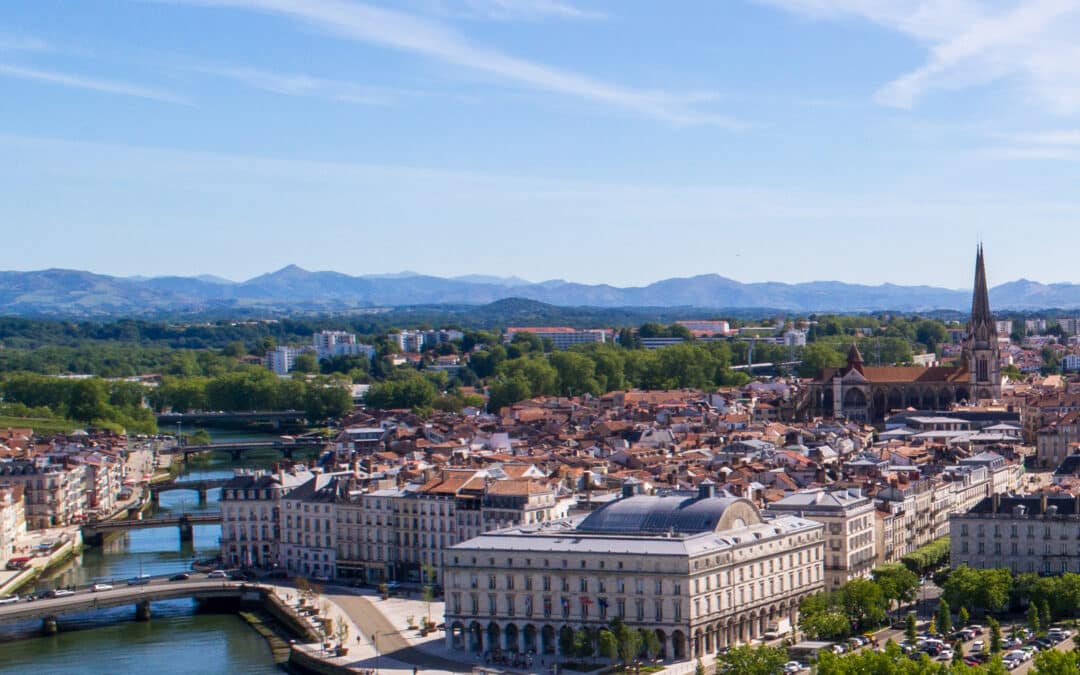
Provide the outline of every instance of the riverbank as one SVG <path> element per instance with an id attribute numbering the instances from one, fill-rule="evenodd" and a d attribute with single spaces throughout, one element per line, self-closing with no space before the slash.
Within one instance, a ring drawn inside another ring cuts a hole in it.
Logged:
<path id="1" fill-rule="evenodd" d="M 37 555 L 30 560 L 24 569 L 17 571 L 11 571 L 5 570 L 0 573 L 0 596 L 11 594 L 16 592 L 22 588 L 33 583 L 40 577 L 71 559 L 81 551 L 83 544 L 80 530 L 76 527 L 53 530 L 35 531 L 35 538 L 54 536 L 61 538 L 62 543 L 45 555 Z M 32 547 L 31 542 L 25 542 L 26 546 Z"/>

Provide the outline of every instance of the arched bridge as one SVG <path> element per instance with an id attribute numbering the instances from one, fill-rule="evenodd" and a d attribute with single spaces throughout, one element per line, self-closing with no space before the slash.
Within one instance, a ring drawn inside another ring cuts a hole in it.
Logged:
<path id="1" fill-rule="evenodd" d="M 272 422 L 276 426 L 283 422 L 302 422 L 306 420 L 307 413 L 302 410 L 282 410 L 278 411 L 202 411 L 183 413 L 161 413 L 156 415 L 158 425 L 211 424 L 215 422 Z"/>
<path id="2" fill-rule="evenodd" d="M 168 515 L 142 519 L 110 520 L 87 523 L 81 527 L 84 542 L 101 545 L 105 535 L 109 533 L 134 529 L 145 529 L 172 526 L 178 527 L 181 541 L 193 541 L 193 526 L 197 524 L 215 524 L 222 522 L 222 514 L 218 511 L 213 512 L 195 512 L 178 515 Z"/>
<path id="3" fill-rule="evenodd" d="M 164 577 L 149 579 L 144 585 L 118 585 L 111 590 L 92 592 L 87 589 L 80 590 L 69 596 L 14 603 L 0 606 L 0 624 L 42 619 L 44 631 L 50 634 L 59 631 L 59 617 L 69 614 L 126 605 L 135 605 L 135 619 L 148 621 L 151 613 L 150 602 L 183 598 L 194 598 L 198 600 L 229 599 L 256 601 L 262 600 L 268 592 L 265 588 L 253 584 L 223 579 L 209 579 L 201 577 L 182 581 L 169 581 Z"/>
<path id="4" fill-rule="evenodd" d="M 239 461 L 245 451 L 261 449 L 275 449 L 281 452 L 284 457 L 291 459 L 295 450 L 309 448 L 321 448 L 328 442 L 320 436 L 303 436 L 295 438 L 270 441 L 259 441 L 176 446 L 160 450 L 163 454 L 182 454 L 185 462 L 193 454 L 205 452 L 229 452 L 234 461 Z"/>
<path id="5" fill-rule="evenodd" d="M 188 480 L 172 480 L 155 483 L 150 485 L 151 499 L 154 503 L 158 503 L 160 494 L 164 492 L 179 490 L 189 490 L 197 492 L 199 505 L 206 503 L 208 491 L 221 488 L 231 479 L 225 478 L 218 479 Z"/>

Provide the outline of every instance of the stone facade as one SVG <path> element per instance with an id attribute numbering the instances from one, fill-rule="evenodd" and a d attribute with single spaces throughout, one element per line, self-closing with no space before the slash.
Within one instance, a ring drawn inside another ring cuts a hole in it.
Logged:
<path id="1" fill-rule="evenodd" d="M 796 622 L 799 599 L 824 589 L 822 524 L 790 515 L 765 520 L 749 501 L 728 496 L 692 495 L 627 496 L 579 520 L 517 527 L 485 534 L 450 548 L 445 561 L 447 644 L 452 649 L 474 652 L 535 650 L 539 655 L 559 653 L 559 634 L 582 627 L 601 628 L 617 617 L 633 628 L 654 631 L 660 640 L 662 658 L 676 660 L 712 655 L 726 646 L 748 642 L 763 635 L 770 623 Z"/>

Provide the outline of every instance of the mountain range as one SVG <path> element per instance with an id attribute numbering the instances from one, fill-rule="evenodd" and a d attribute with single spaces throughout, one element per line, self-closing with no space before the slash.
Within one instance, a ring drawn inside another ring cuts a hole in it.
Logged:
<path id="1" fill-rule="evenodd" d="M 312 272 L 293 265 L 239 283 L 214 276 L 115 277 L 74 270 L 0 271 L 0 316 L 95 318 L 242 313 L 283 314 L 298 312 L 330 312 L 419 305 L 479 305 L 509 298 L 522 298 L 559 306 L 616 307 L 690 307 L 706 309 L 764 308 L 792 312 L 832 311 L 836 312 L 968 310 L 972 291 L 923 286 L 865 285 L 826 281 L 791 284 L 775 282 L 743 283 L 714 274 L 665 279 L 645 286 L 621 288 L 609 285 L 590 285 L 557 280 L 534 283 L 515 277 L 506 278 L 481 275 L 443 278 L 410 272 L 361 276 L 353 276 L 331 271 Z M 990 289 L 991 305 L 996 309 L 1027 310 L 1051 308 L 1080 308 L 1080 285 L 1068 283 L 1046 284 L 1020 279 Z"/>

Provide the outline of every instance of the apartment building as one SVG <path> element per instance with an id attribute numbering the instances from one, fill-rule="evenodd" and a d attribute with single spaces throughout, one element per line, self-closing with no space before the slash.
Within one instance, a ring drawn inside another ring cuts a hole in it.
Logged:
<path id="1" fill-rule="evenodd" d="M 230 566 L 258 567 L 268 569 L 281 567 L 280 543 L 282 534 L 281 521 L 281 500 L 285 493 L 309 481 L 314 475 L 307 471 L 282 471 L 274 473 L 260 471 L 239 474 L 223 486 L 220 504 L 222 513 L 221 550 L 222 559 Z"/>
<path id="2" fill-rule="evenodd" d="M 875 527 L 875 504 L 857 488 L 837 490 L 833 489 L 817 488 L 798 492 L 768 505 L 765 509 L 770 513 L 797 515 L 825 525 L 823 532 L 824 542 L 824 576 L 826 589 L 834 589 L 854 578 L 868 577 L 876 562 Z"/>
<path id="3" fill-rule="evenodd" d="M 950 559 L 953 566 L 966 565 L 977 568 L 1008 568 L 1015 573 L 1059 574 L 1065 572 L 1080 572 L 1080 496 L 1042 494 L 1022 496 L 994 495 L 984 499 L 967 512 L 952 514 L 951 519 Z"/>
<path id="4" fill-rule="evenodd" d="M 16 543 L 19 538 L 26 533 L 26 520 L 23 488 L 19 485 L 0 486 L 0 566 L 4 565 L 8 559 L 14 556 Z"/>
<path id="5" fill-rule="evenodd" d="M 393 580 L 420 583 L 439 582 L 447 548 L 494 529 L 545 522 L 565 518 L 569 507 L 569 499 L 559 499 L 552 486 L 530 479 L 496 479 L 486 471 L 450 469 L 424 484 L 401 488 L 346 491 L 337 503 L 338 538 L 337 575 L 343 578 L 357 578 L 372 583 Z"/>
<path id="6" fill-rule="evenodd" d="M 27 526 L 32 529 L 47 528 L 71 524 L 79 517 L 85 517 L 89 503 L 86 487 L 87 466 L 80 464 L 51 463 L 45 457 L 32 460 L 16 460 L 0 463 L 0 484 L 19 485 L 23 491 Z"/>
<path id="7" fill-rule="evenodd" d="M 576 344 L 584 344 L 596 342 L 602 343 L 609 342 L 611 338 L 611 331 L 606 329 L 576 329 L 568 327 L 507 327 L 503 337 L 504 343 L 509 343 L 517 333 L 531 333 L 542 339 L 549 339 L 556 350 L 564 350 Z"/>

